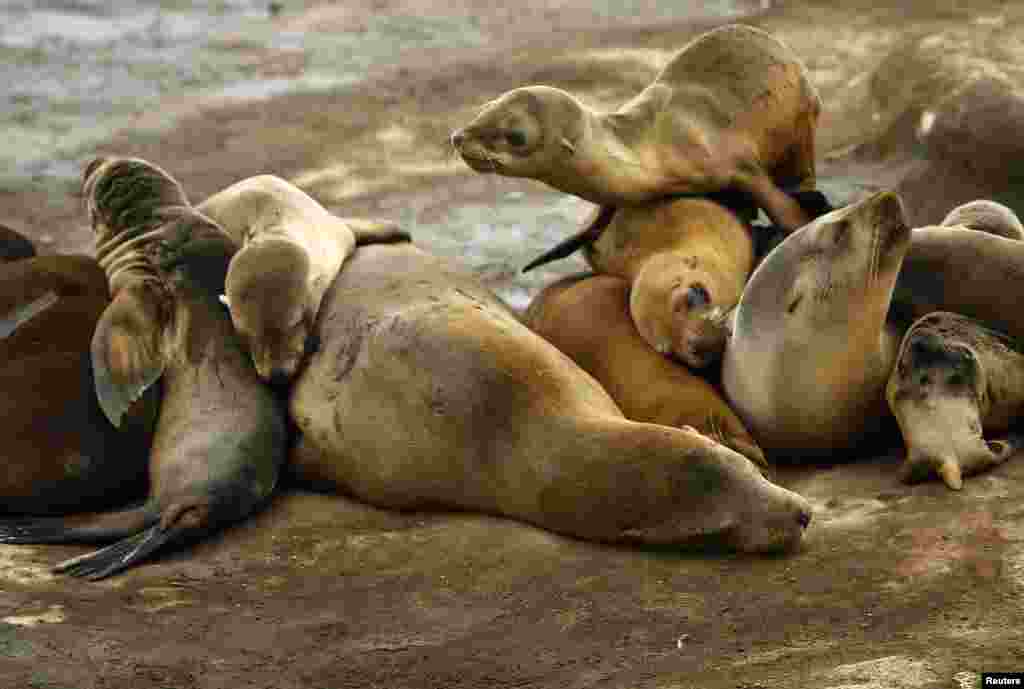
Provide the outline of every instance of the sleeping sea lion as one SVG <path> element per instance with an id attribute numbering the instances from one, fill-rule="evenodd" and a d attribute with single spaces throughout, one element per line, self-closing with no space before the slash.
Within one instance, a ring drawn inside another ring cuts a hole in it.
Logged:
<path id="1" fill-rule="evenodd" d="M 486 104 L 474 120 L 451 135 L 452 145 L 474 171 L 537 179 L 555 188 L 604 206 L 634 205 L 677 194 L 705 194 L 732 187 L 748 194 L 776 224 L 790 232 L 808 221 L 807 213 L 779 187 L 812 189 L 815 182 L 814 138 L 822 103 L 803 64 L 785 44 L 761 29 L 731 24 L 702 34 L 678 52 L 645 90 L 614 112 L 593 111 L 564 90 L 542 85 L 517 88 Z"/>
<path id="2" fill-rule="evenodd" d="M 73 255 L 47 255 L 0 264 L 0 390 L 0 415 L 6 428 L 5 441 L 0 449 L 0 513 L 41 515 L 105 508 L 145 494 L 146 457 L 159 400 L 159 387 L 151 388 L 132 409 L 120 431 L 112 426 L 101 410 L 95 396 L 89 349 L 94 328 L 109 302 L 106 275 L 93 258 Z"/>
<path id="3" fill-rule="evenodd" d="M 972 319 L 948 312 L 934 312 L 917 320 L 904 336 L 897 361 L 885 390 L 888 403 L 899 424 L 908 451 L 901 473 L 905 480 L 919 480 L 936 472 L 950 488 L 961 489 L 963 476 L 977 473 L 1000 463 L 1024 446 L 1024 437 L 1015 431 L 1008 439 L 985 441 L 985 435 L 1003 435 L 1011 431 L 1024 412 L 1024 354 L 1015 340 Z"/>
<path id="4" fill-rule="evenodd" d="M 682 366 L 654 352 L 638 333 L 629 312 L 629 284 L 621 278 L 609 275 L 579 275 L 568 277 L 548 286 L 534 298 L 523 317 L 525 324 L 568 356 L 601 384 L 628 418 L 635 421 L 678 427 L 690 426 L 742 454 L 762 468 L 768 467 L 764 455 L 742 423 L 713 385 Z"/>
<path id="5" fill-rule="evenodd" d="M 798 545 L 812 512 L 807 500 L 766 480 L 747 458 L 695 431 L 628 421 L 597 381 L 516 318 L 513 312 L 471 275 L 406 243 L 359 248 L 326 293 L 314 330 L 322 343 L 293 384 L 290 413 L 302 436 L 291 458 L 298 479 L 334 488 L 381 507 L 399 509 L 448 508 L 504 515 L 570 536 L 598 541 L 684 544 L 712 540 L 746 551 L 785 549 Z"/>
<path id="6" fill-rule="evenodd" d="M 218 298 L 236 245 L 224 231 L 189 205 L 182 187 L 163 170 L 143 160 L 117 157 L 97 159 L 87 166 L 82 190 L 96 239 L 97 256 L 108 277 L 112 300 L 100 319 L 90 343 L 97 399 L 106 416 L 118 427 L 131 403 L 159 380 L 163 395 L 149 459 L 150 491 L 145 503 L 134 509 L 66 519 L 42 519 L 0 523 L 0 543 L 21 543 L 118 541 L 110 546 L 56 565 L 56 571 L 94 579 L 106 577 L 146 559 L 166 545 L 203 534 L 245 517 L 264 503 L 273 491 L 285 453 L 285 416 L 267 387 L 261 383 Z"/>

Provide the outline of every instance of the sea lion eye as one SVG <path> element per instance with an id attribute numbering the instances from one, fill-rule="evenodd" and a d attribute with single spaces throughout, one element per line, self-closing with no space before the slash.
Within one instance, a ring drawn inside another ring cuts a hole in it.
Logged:
<path id="1" fill-rule="evenodd" d="M 506 133 L 505 137 L 510 146 L 517 147 L 525 146 L 527 142 L 527 138 L 524 132 L 516 130 L 513 130 Z"/>
<path id="2" fill-rule="evenodd" d="M 687 308 L 694 309 L 706 305 L 710 302 L 710 297 L 704 286 L 699 284 L 692 284 L 687 292 L 686 298 Z"/>

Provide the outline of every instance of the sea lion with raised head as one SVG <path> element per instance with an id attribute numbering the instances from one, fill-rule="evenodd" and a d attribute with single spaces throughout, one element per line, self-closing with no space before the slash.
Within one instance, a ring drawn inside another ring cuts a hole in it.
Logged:
<path id="1" fill-rule="evenodd" d="M 864 452 L 872 436 L 891 443 L 896 431 L 884 394 L 903 334 L 913 320 L 934 311 L 947 310 L 966 315 L 1018 338 L 1024 337 L 1024 313 L 1018 308 L 1024 296 L 1024 242 L 1008 239 L 990 231 L 971 231 L 960 225 L 908 228 L 900 198 L 892 192 L 882 192 L 821 217 L 786 238 L 753 271 L 734 314 L 723 366 L 723 385 L 728 400 L 769 456 L 776 452 L 791 456 L 845 454 L 856 448 Z"/>
<path id="2" fill-rule="evenodd" d="M 802 62 L 784 43 L 761 29 L 731 24 L 700 35 L 679 51 L 641 93 L 614 112 L 596 112 L 563 90 L 542 85 L 517 88 L 488 103 L 467 126 L 452 133 L 452 145 L 474 171 L 537 179 L 555 188 L 604 206 L 634 205 L 677 194 L 706 194 L 731 187 L 747 193 L 779 227 L 792 231 L 809 220 L 805 210 L 780 188 L 811 189 L 815 183 L 815 132 L 822 103 Z"/>
<path id="3" fill-rule="evenodd" d="M 961 489 L 963 476 L 974 474 L 999 464 L 1024 446 L 1024 438 L 1016 431 L 1008 439 L 986 440 L 984 436 L 1003 435 L 1014 430 L 1013 425 L 1024 412 L 1024 354 L 1015 340 L 972 319 L 948 312 L 934 312 L 917 320 L 904 336 L 897 360 L 886 389 L 888 403 L 899 424 L 908 452 L 901 472 L 904 480 L 918 480 L 937 473 L 950 488 Z"/>
<path id="4" fill-rule="evenodd" d="M 158 386 L 150 389 L 128 414 L 121 429 L 113 428 L 96 401 L 89 351 L 95 325 L 109 303 L 106 274 L 93 258 L 74 255 L 49 255 L 23 259 L 0 265 L 0 390 L 0 415 L 5 427 L 5 441 L 0 449 L 0 513 L 41 515 L 104 508 L 139 497 L 145 493 L 146 457 L 159 398 Z"/>
<path id="5" fill-rule="evenodd" d="M 314 199 L 294 185 L 274 175 L 258 175 L 240 181 L 207 198 L 197 209 L 220 225 L 242 247 L 232 259 L 227 275 L 225 299 L 235 328 L 250 352 L 258 374 L 266 381 L 286 383 L 293 377 L 303 357 L 315 344 L 308 336 L 324 293 L 356 245 L 359 234 L 363 242 L 408 240 L 408 235 L 393 224 L 363 220 L 345 220 L 330 213 Z"/>
<path id="6" fill-rule="evenodd" d="M 629 285 L 624 279 L 610 275 L 579 275 L 568 277 L 546 287 L 533 300 L 523 316 L 525 324 L 568 356 L 601 384 L 628 418 L 635 421 L 678 427 L 690 426 L 742 454 L 763 469 L 768 467 L 764 455 L 742 423 L 712 384 L 675 362 L 654 352 L 638 333 L 629 312 Z"/>
<path id="7" fill-rule="evenodd" d="M 574 537 L 599 541 L 685 544 L 713 540 L 747 551 L 786 549 L 798 544 L 812 512 L 807 500 L 766 480 L 747 458 L 695 431 L 628 421 L 598 382 L 552 345 L 523 325 L 509 308 L 469 274 L 408 244 L 367 246 L 358 249 L 325 295 L 315 330 L 322 343 L 294 382 L 290 404 L 291 416 L 302 435 L 291 460 L 297 478 L 343 491 L 380 507 L 400 509 L 441 508 L 469 510 L 507 516 Z"/>
<path id="8" fill-rule="evenodd" d="M 229 261 L 238 247 L 221 228 L 190 206 L 181 186 L 163 170 L 143 160 L 117 157 L 97 159 L 87 166 L 82 191 L 96 238 L 97 256 L 108 277 L 112 300 L 97 324 L 91 345 L 96 395 L 105 414 L 116 427 L 133 401 L 159 380 L 163 395 L 149 459 L 150 495 L 142 506 L 124 511 L 64 519 L 43 519 L 0 523 L 0 542 L 15 543 L 118 541 L 108 547 L 59 564 L 55 570 L 96 580 L 141 562 L 168 544 L 195 537 L 244 518 L 264 503 L 273 491 L 285 454 L 285 417 L 268 388 L 262 384 L 232 327 L 229 315 L 219 302 Z"/>

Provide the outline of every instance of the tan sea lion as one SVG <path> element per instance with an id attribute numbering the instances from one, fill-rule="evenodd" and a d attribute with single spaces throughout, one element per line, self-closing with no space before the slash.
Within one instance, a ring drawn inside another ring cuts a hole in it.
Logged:
<path id="1" fill-rule="evenodd" d="M 754 264 L 754 247 L 750 231 L 738 217 L 717 203 L 701 199 L 679 199 L 620 209 L 597 241 L 585 249 L 584 256 L 595 271 L 623 277 L 630 281 L 629 310 L 639 335 L 660 354 L 670 355 L 695 368 L 702 368 L 718 361 L 726 345 L 726 315 L 736 304 Z"/>
<path id="2" fill-rule="evenodd" d="M 918 480 L 937 473 L 950 488 L 961 489 L 963 476 L 977 473 L 1000 463 L 1024 446 L 1024 438 L 1017 433 L 1005 440 L 985 440 L 985 436 L 1006 434 L 1024 412 L 1024 354 L 1015 340 L 972 319 L 948 312 L 934 312 L 917 320 L 904 336 L 897 361 L 885 390 L 888 403 L 899 424 L 907 449 L 907 458 L 901 470 L 904 480 Z"/>
<path id="3" fill-rule="evenodd" d="M 407 240 L 409 236 L 392 223 L 367 220 L 345 220 L 333 215 L 306 193 L 283 179 L 272 175 L 259 175 L 242 180 L 207 198 L 197 209 L 220 225 L 242 248 L 231 261 L 226 280 L 226 301 L 236 330 L 250 351 L 258 373 L 263 380 L 285 383 L 294 375 L 303 357 L 313 344 L 308 336 L 324 293 L 361 236 L 363 242 Z"/>
<path id="4" fill-rule="evenodd" d="M 745 457 L 697 432 L 629 421 L 597 382 L 552 345 L 525 327 L 496 296 L 460 269 L 407 243 L 359 248 L 325 295 L 315 330 L 322 344 L 292 385 L 291 415 L 302 436 L 291 463 L 299 479 L 342 490 L 377 506 L 399 509 L 440 508 L 472 510 L 511 517 L 560 533 L 590 540 L 680 544 L 716 540 L 748 552 L 795 547 L 810 517 L 810 506 L 803 498 L 767 481 Z"/>
<path id="5" fill-rule="evenodd" d="M 218 298 L 236 245 L 224 231 L 190 206 L 180 185 L 163 170 L 141 159 L 100 158 L 87 166 L 82 189 L 96 238 L 97 256 L 108 277 L 113 299 L 98 323 L 91 344 L 96 394 L 101 408 L 114 425 L 120 425 L 130 404 L 159 379 L 163 395 L 149 459 L 150 496 L 140 508 L 73 518 L 0 522 L 0 542 L 23 543 L 121 540 L 105 548 L 58 564 L 55 571 L 97 580 L 142 561 L 172 542 L 193 538 L 243 518 L 264 503 L 273 490 L 285 453 L 284 412 L 257 376 Z"/>
<path id="6" fill-rule="evenodd" d="M 33 244 L 29 239 L 20 233 L 6 226 L 0 225 L 0 263 L 19 260 L 33 257 L 37 253 Z"/>
<path id="7" fill-rule="evenodd" d="M 941 222 L 941 226 L 961 226 L 1014 240 L 1024 240 L 1024 226 L 1014 212 L 1005 205 L 989 200 L 976 200 L 961 205 L 953 209 Z"/>
<path id="8" fill-rule="evenodd" d="M 568 356 L 602 385 L 629 420 L 678 427 L 690 426 L 742 454 L 762 468 L 768 467 L 764 455 L 742 423 L 713 385 L 682 366 L 654 352 L 638 333 L 629 312 L 629 284 L 624 279 L 609 275 L 579 275 L 568 277 L 548 286 L 534 298 L 523 317 L 525 324 Z"/>
<path id="9" fill-rule="evenodd" d="M 89 352 L 93 329 L 109 302 L 106 275 L 94 259 L 85 256 L 49 255 L 0 264 L 0 390 L 0 414 L 6 435 L 0 451 L 0 512 L 40 515 L 104 508 L 139 497 L 145 493 L 146 457 L 159 397 L 155 387 L 131 411 L 121 430 L 113 428 L 96 401 Z"/>
<path id="10" fill-rule="evenodd" d="M 899 196 L 885 191 L 819 218 L 785 239 L 754 269 L 735 312 L 723 366 L 723 386 L 728 400 L 768 455 L 840 455 L 855 450 L 866 451 L 868 439 L 895 440 L 895 428 L 884 393 L 904 331 L 914 319 L 938 310 L 948 310 L 978 319 L 1015 337 L 1024 337 L 1024 315 L 1019 306 L 1024 300 L 1024 243 L 986 232 L 965 230 L 963 226 L 908 228 Z"/>
<path id="11" fill-rule="evenodd" d="M 731 187 L 748 193 L 776 224 L 791 232 L 809 219 L 798 203 L 781 191 L 780 187 L 811 189 L 815 182 L 814 138 L 822 103 L 801 61 L 786 45 L 763 30 L 743 25 L 729 25 L 702 34 L 678 52 L 645 90 L 614 112 L 599 112 L 589 108 L 567 92 L 547 86 L 518 87 L 486 105 L 471 123 L 452 134 L 452 145 L 475 171 L 536 179 L 555 188 L 604 206 L 633 205 L 676 194 L 705 194 Z"/>

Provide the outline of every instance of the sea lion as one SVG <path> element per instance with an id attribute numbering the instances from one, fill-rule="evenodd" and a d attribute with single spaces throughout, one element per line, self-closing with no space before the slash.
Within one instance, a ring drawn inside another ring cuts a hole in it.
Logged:
<path id="1" fill-rule="evenodd" d="M 654 352 L 638 333 L 629 312 L 629 284 L 624 279 L 610 275 L 578 275 L 565 278 L 544 288 L 533 300 L 522 317 L 525 324 L 568 356 L 602 385 L 629 420 L 678 427 L 691 426 L 745 456 L 763 469 L 768 467 L 764 455 L 742 423 L 713 385 L 682 366 Z"/>
<path id="2" fill-rule="evenodd" d="M 700 35 L 678 52 L 642 92 L 614 112 L 593 111 L 564 90 L 542 85 L 517 88 L 488 103 L 467 126 L 452 133 L 452 145 L 474 171 L 537 179 L 555 188 L 604 206 L 634 205 L 677 194 L 705 194 L 732 187 L 749 194 L 776 224 L 791 231 L 808 221 L 807 213 L 779 187 L 811 189 L 815 182 L 814 137 L 822 103 L 801 61 L 784 43 L 761 29 L 731 24 Z"/>
<path id="3" fill-rule="evenodd" d="M 19 260 L 33 257 L 37 253 L 33 243 L 26 237 L 20 233 L 6 226 L 0 225 L 0 263 Z"/>
<path id="4" fill-rule="evenodd" d="M 709 539 L 747 551 L 793 548 L 799 542 L 812 510 L 805 499 L 766 480 L 746 457 L 694 431 L 628 421 L 601 386 L 560 351 L 524 326 L 511 310 L 473 276 L 407 243 L 359 247 L 326 294 L 314 329 L 322 344 L 292 385 L 290 414 L 302 435 L 291 460 L 298 479 L 340 490 L 380 507 L 398 509 L 449 508 L 503 515 L 584 540 L 685 544 Z"/>
<path id="5" fill-rule="evenodd" d="M 1020 309 L 1024 279 L 1024 243 L 986 232 L 965 230 L 964 226 L 908 228 L 900 198 L 893 192 L 883 192 L 821 217 L 786 238 L 753 271 L 734 314 L 723 366 L 723 386 L 728 400 L 769 456 L 776 451 L 790 456 L 843 454 L 855 448 L 863 451 L 870 437 L 893 440 L 895 429 L 884 393 L 905 330 L 913 320 L 934 311 L 947 310 L 975 318 L 1014 337 L 1024 337 L 1024 314 Z"/>
<path id="6" fill-rule="evenodd" d="M 159 387 L 152 388 L 131 411 L 120 432 L 108 422 L 96 401 L 89 352 L 93 329 L 109 302 L 106 275 L 93 258 L 73 255 L 51 255 L 24 259 L 0 265 L 0 390 L 0 412 L 6 435 L 0 454 L 0 513 L 41 515 L 104 508 L 136 498 L 145 493 L 146 455 L 159 398 Z"/>
<path id="7" fill-rule="evenodd" d="M 232 260 L 227 274 L 225 295 L 235 329 L 250 352 L 258 374 L 263 380 L 285 383 L 293 376 L 310 345 L 308 335 L 325 291 L 355 247 L 355 237 L 350 227 L 298 188 L 273 175 L 260 175 L 242 180 L 206 199 L 197 209 L 219 224 L 242 247 Z"/>
<path id="8" fill-rule="evenodd" d="M 285 454 L 285 417 L 268 388 L 260 382 L 218 298 L 236 245 L 221 228 L 190 206 L 181 186 L 163 170 L 143 160 L 115 157 L 96 159 L 85 169 L 83 194 L 96 238 L 96 254 L 108 277 L 112 300 L 100 319 L 91 342 L 96 395 L 105 415 L 117 427 L 130 403 L 159 379 L 163 395 L 149 459 L 150 497 L 138 508 L 71 519 L 43 519 L 0 523 L 0 542 L 23 543 L 121 540 L 103 549 L 57 564 L 55 571 L 95 579 L 106 577 L 146 559 L 167 544 L 195 537 L 247 516 L 271 495 Z"/>
<path id="9" fill-rule="evenodd" d="M 897 360 L 886 389 L 888 403 L 899 424 L 907 449 L 907 456 L 901 471 L 904 480 L 918 480 L 937 473 L 950 488 L 959 490 L 962 486 L 962 477 L 983 471 L 1002 462 L 1023 446 L 1024 437 L 1014 433 L 1009 439 L 986 441 L 984 435 L 1005 434 L 1024 411 L 1024 354 L 1016 341 L 970 318 L 947 312 L 934 312 L 917 320 L 904 336 Z"/>
<path id="10" fill-rule="evenodd" d="M 989 200 L 976 200 L 961 205 L 953 209 L 942 221 L 939 225 L 946 226 L 960 226 L 1015 240 L 1024 240 L 1024 226 L 1014 212 L 1006 206 L 997 202 Z"/>
<path id="11" fill-rule="evenodd" d="M 754 246 L 750 231 L 738 217 L 717 203 L 702 199 L 679 199 L 654 202 L 648 205 L 621 208 L 598 240 L 584 250 L 585 259 L 596 272 L 620 276 L 630 281 L 629 310 L 640 336 L 659 354 L 674 356 L 696 369 L 718 362 L 726 344 L 726 315 L 736 304 L 754 264 Z"/>

